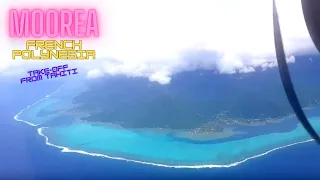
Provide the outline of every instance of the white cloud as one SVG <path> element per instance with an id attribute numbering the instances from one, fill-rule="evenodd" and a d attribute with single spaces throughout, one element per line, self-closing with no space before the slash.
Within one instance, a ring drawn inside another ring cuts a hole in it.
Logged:
<path id="1" fill-rule="evenodd" d="M 156 81 L 160 83 L 161 84 L 168 84 L 171 80 L 170 76 L 169 75 L 169 74 L 162 72 L 155 72 L 157 73 L 153 73 L 149 78 L 149 80 L 153 82 L 154 81 Z"/>
<path id="2" fill-rule="evenodd" d="M 92 69 L 94 70 L 89 70 L 87 74 L 87 77 L 90 78 L 95 78 L 103 76 L 103 72 L 100 71 L 102 70 L 96 69 Z"/>
<path id="3" fill-rule="evenodd" d="M 77 7 L 94 7 L 98 9 L 101 23 L 101 38 L 96 40 L 84 40 L 83 48 L 96 49 L 98 58 L 94 61 L 80 62 L 73 62 L 74 65 L 81 66 L 87 69 L 89 78 L 99 77 L 105 74 L 117 75 L 122 74 L 134 77 L 140 76 L 149 78 L 150 81 L 156 81 L 163 84 L 169 83 L 173 74 L 182 71 L 198 69 L 209 69 L 216 70 L 222 73 L 246 73 L 255 71 L 255 67 L 269 68 L 277 65 L 274 55 L 273 33 L 272 26 L 272 0 L 266 0 L 69 0 L 67 5 L 64 0 L 48 0 L 44 1 L 36 0 L 10 0 L 1 2 L 1 24 L 6 24 L 5 16 L 9 7 L 15 7 L 22 8 L 22 4 L 31 8 L 35 5 L 40 8 L 39 3 L 43 3 L 43 7 L 71 7 L 76 1 Z M 306 28 L 301 8 L 300 0 L 277 0 L 285 48 L 288 55 L 314 49 Z M 67 63 L 65 61 L 25 62 L 21 60 L 11 61 L 11 49 L 24 48 L 24 40 L 9 40 L 4 29 L 2 29 L 0 38 L 4 37 L 5 41 L 0 41 L 1 51 L 4 56 L 0 64 L 0 72 L 7 72 L 13 69 L 20 69 L 32 68 L 36 64 L 41 67 L 50 66 L 54 63 L 59 64 Z M 295 62 L 294 57 L 290 56 L 286 61 Z"/>
<path id="4" fill-rule="evenodd" d="M 253 72 L 256 70 L 252 67 L 246 67 L 242 69 L 241 68 L 239 72 L 242 73 L 246 73 Z"/>
<path id="5" fill-rule="evenodd" d="M 288 57 L 286 61 L 290 63 L 294 63 L 295 61 L 295 57 L 291 55 L 291 56 Z"/>

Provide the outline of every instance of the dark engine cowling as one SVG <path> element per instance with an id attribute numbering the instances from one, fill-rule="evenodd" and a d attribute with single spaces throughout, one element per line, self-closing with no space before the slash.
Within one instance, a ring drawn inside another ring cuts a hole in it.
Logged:
<path id="1" fill-rule="evenodd" d="M 315 45 L 318 51 L 320 52 L 320 0 L 301 0 L 302 8 L 304 16 L 304 17 L 308 30 L 313 42 Z"/>

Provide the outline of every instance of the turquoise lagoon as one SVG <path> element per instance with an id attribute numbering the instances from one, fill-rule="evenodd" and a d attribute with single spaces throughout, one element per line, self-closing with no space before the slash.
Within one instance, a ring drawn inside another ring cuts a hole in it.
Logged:
<path id="1" fill-rule="evenodd" d="M 64 152 L 75 152 L 92 155 L 150 164 L 161 166 L 174 167 L 227 167 L 234 166 L 253 158 L 259 157 L 275 150 L 301 143 L 311 141 L 309 136 L 297 121 L 293 122 L 298 125 L 290 131 L 265 134 L 241 139 L 232 139 L 221 142 L 212 142 L 194 143 L 194 141 L 187 141 L 172 137 L 165 133 L 160 133 L 151 129 L 145 129 L 143 133 L 141 130 L 127 129 L 108 124 L 98 123 L 91 123 L 81 120 L 81 117 L 90 115 L 90 112 L 73 112 L 69 110 L 78 105 L 72 103 L 72 100 L 77 94 L 86 89 L 73 86 L 63 86 L 58 90 L 24 109 L 15 117 L 16 120 L 23 121 L 38 127 L 39 134 L 47 138 L 47 144 L 55 147 L 62 148 Z M 312 117 L 310 120 L 316 129 L 320 130 L 320 117 Z M 263 128 L 268 128 L 275 127 L 267 124 Z M 281 126 L 281 121 L 277 126 Z"/>

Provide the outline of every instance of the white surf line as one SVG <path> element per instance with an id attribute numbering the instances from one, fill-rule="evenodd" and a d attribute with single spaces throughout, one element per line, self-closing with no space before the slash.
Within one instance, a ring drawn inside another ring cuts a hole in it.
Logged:
<path id="1" fill-rule="evenodd" d="M 147 165 L 151 165 L 160 167 L 175 168 L 190 168 L 194 169 L 207 168 L 228 168 L 236 166 L 245 162 L 249 160 L 257 158 L 268 154 L 274 151 L 285 148 L 300 144 L 310 142 L 315 140 L 311 139 L 294 143 L 279 147 L 270 150 L 263 153 L 246 158 L 240 161 L 235 162 L 233 163 L 221 165 L 217 164 L 197 165 L 169 165 L 157 163 L 147 162 L 129 159 L 124 158 L 120 157 L 114 157 L 103 154 L 96 153 L 92 153 L 81 150 L 77 150 L 71 149 L 67 147 L 56 145 L 49 142 L 49 138 L 43 134 L 42 130 L 48 127 L 42 127 L 37 129 L 39 135 L 45 138 L 45 141 L 46 145 L 54 147 L 60 149 L 62 149 L 61 152 L 77 153 L 82 154 L 98 157 L 106 158 L 110 159 L 119 160 L 130 162 L 133 162 Z M 60 89 L 65 85 L 62 85 L 59 89 L 36 102 L 28 106 L 20 111 L 14 118 L 17 121 L 23 122 L 32 126 L 38 126 L 38 125 L 25 121 L 18 119 L 18 116 L 24 111 L 36 104 L 60 91 Z"/>
<path id="2" fill-rule="evenodd" d="M 61 90 L 61 88 L 65 85 L 63 84 L 60 88 L 52 93 L 47 95 L 43 98 L 32 104 L 23 109 L 17 114 L 14 117 L 15 120 L 21 122 L 23 122 L 31 126 L 37 126 L 40 124 L 34 124 L 27 121 L 22 120 L 18 118 L 20 114 L 21 114 L 26 110 L 40 102 L 48 98 Z"/>
<path id="3" fill-rule="evenodd" d="M 133 162 L 147 165 L 151 165 L 155 166 L 171 168 L 187 168 L 191 169 L 210 168 L 228 168 L 236 166 L 245 162 L 249 160 L 257 158 L 268 154 L 274 151 L 285 148 L 300 144 L 310 142 L 315 140 L 311 139 L 294 143 L 279 147 L 270 150 L 260 154 L 256 155 L 243 159 L 243 160 L 228 164 L 220 164 L 222 165 L 216 164 L 195 165 L 169 165 L 157 163 L 147 162 L 129 159 L 124 158 L 120 157 L 115 157 L 97 153 L 92 153 L 81 150 L 70 149 L 70 148 L 63 146 L 56 145 L 49 142 L 49 138 L 43 134 L 43 129 L 47 128 L 49 127 L 42 127 L 37 129 L 39 135 L 44 137 L 46 145 L 61 149 L 62 149 L 61 152 L 76 153 L 88 155 L 98 157 L 106 158 L 116 160 L 120 160 L 129 162 Z"/>

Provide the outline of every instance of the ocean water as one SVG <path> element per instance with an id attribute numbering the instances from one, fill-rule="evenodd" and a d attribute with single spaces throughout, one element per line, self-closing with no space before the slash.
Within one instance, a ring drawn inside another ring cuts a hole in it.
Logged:
<path id="1" fill-rule="evenodd" d="M 236 126 L 236 130 L 249 133 L 220 140 L 198 141 L 166 135 L 147 129 L 147 131 L 125 129 L 105 123 L 81 121 L 82 118 L 94 113 L 92 109 L 77 111 L 76 107 L 87 108 L 80 103 L 74 104 L 74 99 L 87 88 L 73 84 L 63 85 L 63 83 L 50 81 L 45 84 L 41 82 L 24 86 L 14 83 L 4 84 L 0 80 L 3 86 L 0 90 L 0 142 L 0 179 L 47 179 L 70 178 L 85 179 L 92 178 L 111 179 L 123 177 L 129 179 L 135 178 L 140 179 L 160 178 L 193 179 L 215 179 L 219 178 L 230 179 L 245 179 L 298 178 L 319 179 L 320 147 L 313 141 L 308 141 L 309 137 L 298 124 L 294 116 L 286 118 L 282 122 L 260 126 Z M 306 82 L 303 77 L 295 83 L 299 85 L 297 91 L 303 96 L 305 100 L 318 98 L 318 86 L 319 80 L 317 74 L 318 70 L 314 64 L 306 69 L 314 68 L 309 74 L 305 75 L 310 81 Z M 306 109 L 308 116 L 319 132 L 319 118 L 320 110 L 315 107 Z M 304 142 L 284 147 L 283 146 L 297 142 Z M 315 88 L 310 88 L 313 82 Z M 301 77 L 294 74 L 296 79 Z"/>
<path id="2" fill-rule="evenodd" d="M 191 157 L 182 157 L 171 152 L 175 147 L 179 147 L 182 145 L 174 145 L 174 148 L 165 146 L 156 151 L 149 152 L 150 145 L 158 147 L 156 143 L 162 141 L 168 145 L 168 139 L 161 137 L 154 139 L 153 143 L 145 145 L 146 141 L 136 134 L 131 134 L 122 129 L 101 127 L 101 125 L 91 126 L 75 119 L 71 124 L 64 121 L 57 124 L 49 124 L 55 128 L 46 128 L 41 129 L 19 122 L 13 121 L 13 113 L 3 112 L 5 118 L 3 130 L 0 138 L 4 140 L 11 136 L 9 145 L 5 144 L 4 152 L 2 154 L 5 163 L 1 164 L 1 174 L 5 177 L 13 176 L 18 177 L 24 176 L 30 178 L 37 178 L 41 177 L 52 178 L 65 176 L 72 177 L 80 177 L 84 178 L 92 176 L 99 177 L 130 177 L 134 176 L 142 178 L 158 177 L 175 178 L 193 178 L 197 177 L 206 178 L 220 177 L 239 178 L 282 176 L 283 177 L 319 177 L 317 159 L 320 159 L 318 149 L 313 142 L 292 146 L 274 151 L 228 168 L 217 168 L 193 169 L 181 169 L 156 166 L 116 160 L 106 158 L 89 156 L 85 154 L 71 153 L 74 151 L 60 149 L 46 145 L 46 138 L 42 136 L 48 130 L 48 135 L 53 132 L 52 141 L 56 141 L 60 145 L 64 143 L 69 147 L 73 147 L 90 151 L 97 151 L 98 144 L 90 143 L 90 140 L 98 138 L 97 136 L 93 137 L 89 135 L 97 135 L 97 129 L 102 130 L 100 138 L 104 141 L 99 141 L 103 150 L 98 153 L 104 153 L 105 147 L 115 148 L 115 154 L 119 152 L 119 146 L 128 145 L 129 141 L 120 143 L 121 139 L 111 144 L 105 144 L 105 139 L 108 134 L 105 130 L 108 129 L 112 136 L 118 134 L 122 137 L 131 139 L 135 136 L 140 143 L 135 141 L 131 142 L 135 148 L 137 144 L 141 145 L 136 150 L 137 152 L 151 155 L 171 155 L 168 159 L 177 158 L 186 159 L 190 158 L 191 162 L 199 162 L 199 158 L 216 157 L 214 152 L 207 151 L 193 154 L 192 152 L 188 155 L 198 155 Z M 13 105 L 10 109 L 25 118 L 35 116 L 45 107 L 50 107 L 48 111 L 40 119 L 36 119 L 30 123 L 36 122 L 44 125 L 48 125 L 48 120 L 55 120 L 56 117 L 49 114 L 56 114 L 56 109 L 62 109 L 56 104 L 59 97 L 58 91 L 54 91 L 58 93 L 47 96 L 48 92 L 41 97 L 37 97 L 34 101 L 29 103 L 20 103 L 25 106 L 19 109 Z M 268 136 L 262 136 L 261 142 L 279 142 L 279 145 L 287 144 L 286 141 L 295 142 L 298 140 L 307 140 L 308 136 L 299 128 L 291 132 L 280 135 L 282 141 L 279 141 L 279 134 Z M 223 159 L 227 158 L 228 153 L 240 153 L 241 149 L 239 144 L 228 147 L 220 147 L 229 151 L 220 151 L 226 153 Z M 249 145 L 243 147 L 257 149 L 255 146 L 263 144 L 254 142 L 247 141 Z M 314 118 L 312 122 L 318 127 L 317 118 Z M 139 158 L 135 153 L 130 158 Z M 76 117 L 80 114 L 76 113 L 69 117 Z M 263 150 L 270 149 L 269 143 L 264 143 L 269 146 Z M 91 129 L 94 133 L 85 132 Z M 69 92 L 65 91 L 61 87 L 61 92 Z M 315 158 L 310 157 L 311 154 L 315 155 Z M 301 161 L 295 160 L 298 156 Z M 64 98 L 65 103 L 70 102 Z M 21 114 L 21 109 L 26 109 Z M 159 156 L 154 159 L 159 161 Z M 308 152 L 303 156 L 302 152 Z M 65 97 L 64 93 L 59 95 Z M 111 147 L 116 144 L 118 147 Z M 122 156 L 128 153 L 123 152 Z M 39 98 L 44 100 L 39 102 Z M 86 147 L 91 144 L 91 148 Z M 58 90 L 61 86 L 56 87 Z M 155 136 L 147 136 L 152 138 Z M 135 150 L 131 148 L 131 152 Z"/>
<path id="3" fill-rule="evenodd" d="M 130 179 L 134 178 L 141 179 L 159 178 L 192 179 L 196 178 L 209 179 L 221 178 L 228 179 L 254 179 L 258 178 L 265 179 L 270 179 L 275 177 L 282 178 L 303 178 L 315 179 L 320 177 L 319 170 L 320 155 L 318 146 L 312 142 L 302 144 L 282 149 L 258 158 L 249 161 L 237 166 L 229 168 L 193 169 L 179 169 L 160 167 L 135 163 L 90 156 L 74 153 L 62 153 L 60 149 L 45 145 L 45 139 L 37 134 L 37 128 L 20 122 L 14 121 L 13 117 L 22 109 L 33 103 L 48 94 L 48 90 L 47 92 L 38 93 L 36 97 L 31 98 L 27 101 L 10 106 L 8 111 L 1 111 L 1 115 L 0 138 L 1 142 L 0 155 L 0 171 L 1 179 L 13 178 L 20 179 L 54 179 L 63 177 L 80 179 L 95 178 L 101 179 L 124 178 Z M 17 94 L 16 99 L 20 98 Z"/>

